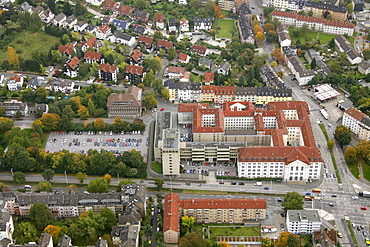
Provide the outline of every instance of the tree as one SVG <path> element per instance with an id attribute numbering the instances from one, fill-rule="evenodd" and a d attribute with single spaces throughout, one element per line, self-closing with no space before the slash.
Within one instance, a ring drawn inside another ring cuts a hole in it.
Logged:
<path id="1" fill-rule="evenodd" d="M 194 217 L 190 216 L 191 217 L 187 216 L 183 216 L 185 217 L 181 217 L 181 224 L 186 227 L 187 227 L 188 231 L 189 231 L 194 224 L 195 220 Z"/>
<path id="2" fill-rule="evenodd" d="M 179 243 L 179 247 L 208 247 L 212 246 L 210 244 L 207 240 L 203 239 L 202 235 L 195 232 L 190 232 L 185 235 L 185 236 L 180 238 Z"/>
<path id="3" fill-rule="evenodd" d="M 44 179 L 48 182 L 50 182 L 53 178 L 54 174 L 55 176 L 55 171 L 51 169 L 47 169 L 45 170 L 44 170 L 42 175 Z"/>
<path id="4" fill-rule="evenodd" d="M 0 133 L 5 133 L 5 132 L 10 130 L 14 125 L 14 121 L 11 119 L 3 117 L 0 117 Z"/>
<path id="5" fill-rule="evenodd" d="M 364 60 L 368 61 L 370 58 L 370 49 L 364 49 L 362 52 L 364 59 Z"/>
<path id="6" fill-rule="evenodd" d="M 217 18 L 218 17 L 222 14 L 222 10 L 220 5 L 215 5 L 214 8 L 214 14 Z"/>
<path id="7" fill-rule="evenodd" d="M 328 148 L 331 150 L 334 148 L 334 144 L 335 144 L 333 140 L 328 140 L 327 143 Z"/>
<path id="8" fill-rule="evenodd" d="M 338 125 L 335 130 L 334 137 L 342 146 L 344 145 L 348 145 L 351 141 L 351 133 L 350 129 L 342 125 Z"/>
<path id="9" fill-rule="evenodd" d="M 354 8 L 353 3 L 348 3 L 347 5 L 348 13 L 351 14 L 353 12 Z"/>
<path id="10" fill-rule="evenodd" d="M 18 242 L 22 244 L 32 242 L 36 242 L 39 238 L 39 236 L 35 227 L 31 222 L 23 222 L 19 224 L 18 231 L 16 231 L 17 241 Z"/>
<path id="11" fill-rule="evenodd" d="M 286 211 L 289 210 L 302 210 L 303 208 L 303 196 L 301 195 L 297 192 L 290 192 L 286 193 L 284 200 L 282 203 L 282 205 Z"/>
<path id="12" fill-rule="evenodd" d="M 99 118 L 95 120 L 94 123 L 94 127 L 97 131 L 102 130 L 104 130 L 106 128 L 106 124 L 103 119 Z"/>
<path id="13" fill-rule="evenodd" d="M 275 243 L 275 246 L 280 247 L 288 247 L 286 246 L 292 247 L 296 247 L 300 246 L 299 244 L 299 240 L 298 236 L 294 234 L 287 231 L 285 231 L 280 233 L 279 237 Z M 297 240 L 298 240 L 298 245 L 296 245 L 296 242 L 291 239 L 294 238 Z M 295 244 L 293 245 L 288 245 L 290 244 Z"/>
<path id="14" fill-rule="evenodd" d="M 117 225 L 117 218 L 115 214 L 109 208 L 105 207 L 100 211 L 100 215 L 106 219 L 106 222 L 104 226 L 105 230 L 111 230 L 113 225 L 114 226 Z"/>
<path id="15" fill-rule="evenodd" d="M 58 237 L 61 230 L 61 227 L 53 225 L 48 225 L 44 230 L 44 232 L 46 232 L 52 236 L 53 238 L 57 238 Z"/>
<path id="16" fill-rule="evenodd" d="M 156 106 L 157 105 L 157 101 L 153 92 L 154 91 L 147 91 L 144 96 L 144 101 L 149 108 L 152 108 Z"/>
<path id="17" fill-rule="evenodd" d="M 105 179 L 103 178 L 97 178 L 95 179 L 90 181 L 87 187 L 87 191 L 90 193 L 104 193 L 108 192 L 109 186 L 109 185 Z"/>
<path id="18" fill-rule="evenodd" d="M 155 78 L 153 71 L 152 70 L 148 72 L 143 78 L 143 82 L 145 86 L 149 87 L 153 82 Z"/>
<path id="19" fill-rule="evenodd" d="M 357 160 L 357 153 L 356 148 L 352 147 L 354 146 L 349 146 L 345 152 L 344 153 L 344 157 L 346 161 L 347 164 L 350 165 L 356 165 L 358 161 Z"/>
<path id="20" fill-rule="evenodd" d="M 25 174 L 23 172 L 17 171 L 19 172 L 15 172 L 13 176 L 13 181 L 16 183 L 21 184 L 26 182 Z"/>
<path id="21" fill-rule="evenodd" d="M 357 154 L 360 158 L 364 159 L 367 163 L 368 164 L 370 164 L 370 141 L 362 140 L 357 145 Z"/>
<path id="22" fill-rule="evenodd" d="M 176 50 L 174 47 L 170 47 L 168 50 L 168 60 L 170 61 L 174 59 L 177 55 Z"/>
<path id="23" fill-rule="evenodd" d="M 82 105 L 79 109 L 78 112 L 78 113 L 81 119 L 86 119 L 89 115 L 89 113 L 86 107 Z"/>
<path id="24" fill-rule="evenodd" d="M 164 183 L 163 179 L 162 179 L 158 177 L 156 177 L 155 180 L 155 182 L 154 182 L 157 188 L 157 189 L 161 189 L 162 188 Z"/>
<path id="25" fill-rule="evenodd" d="M 270 23 L 266 23 L 263 27 L 263 28 L 266 33 L 270 31 L 274 31 L 275 29 L 274 24 Z"/>
<path id="26" fill-rule="evenodd" d="M 135 7 L 140 10 L 143 10 L 147 8 L 147 1 L 145 0 L 139 0 L 135 1 Z"/>
<path id="27" fill-rule="evenodd" d="M 39 119 L 41 122 L 41 126 L 44 131 L 50 131 L 55 130 L 58 128 L 60 120 L 61 119 L 59 115 L 51 113 L 45 113 L 47 114 L 43 114 L 41 118 Z"/>
<path id="28" fill-rule="evenodd" d="M 256 34 L 260 32 L 262 32 L 262 28 L 258 25 L 255 25 L 253 29 L 255 34 Z"/>
<path id="29" fill-rule="evenodd" d="M 0 106 L 0 117 L 4 117 L 6 114 L 5 110 L 4 110 L 3 106 Z M 2 129 L 1 127 L 0 129 Z"/>
<path id="30" fill-rule="evenodd" d="M 123 185 L 132 184 L 136 184 L 136 182 L 135 182 L 130 179 L 127 179 L 120 181 L 118 185 L 117 184 L 117 188 L 116 191 L 119 192 L 121 191 Z"/>
<path id="31" fill-rule="evenodd" d="M 114 122 L 113 120 L 112 126 L 114 131 L 122 131 L 124 127 L 124 124 L 120 117 L 115 117 Z"/>
<path id="32" fill-rule="evenodd" d="M 277 66 L 277 62 L 276 61 L 272 61 L 271 63 L 271 67 L 274 68 L 278 67 Z"/>
<path id="33" fill-rule="evenodd" d="M 316 58 L 314 57 L 311 62 L 311 69 L 315 69 L 317 67 Z"/>
<path id="34" fill-rule="evenodd" d="M 201 1 L 199 0 L 190 0 L 189 5 L 190 7 L 196 10 L 198 10 L 200 7 Z"/>
<path id="35" fill-rule="evenodd" d="M 0 182 L 0 192 L 4 192 L 3 191 L 6 186 L 5 187 L 4 183 Z"/>
<path id="36" fill-rule="evenodd" d="M 76 179 L 80 182 L 80 185 L 83 185 L 84 181 L 87 179 L 88 175 L 86 173 L 82 172 L 78 172 L 76 175 Z"/>
<path id="37" fill-rule="evenodd" d="M 49 182 L 39 182 L 36 186 L 36 192 L 46 191 L 47 192 L 51 192 L 53 191 L 53 187 L 51 183 Z"/>
<path id="38" fill-rule="evenodd" d="M 281 50 L 282 49 L 276 49 L 272 52 L 271 56 L 278 62 L 282 63 L 284 60 L 284 55 Z"/>
<path id="39" fill-rule="evenodd" d="M 113 177 L 109 174 L 105 174 L 103 178 L 107 181 L 108 185 L 111 183 L 111 178 Z"/>
<path id="40" fill-rule="evenodd" d="M 265 237 L 264 237 L 261 242 L 262 246 L 263 247 L 272 247 L 274 246 L 270 239 L 271 238 Z"/>
<path id="41" fill-rule="evenodd" d="M 9 64 L 15 69 L 19 69 L 20 65 L 18 58 L 18 57 L 14 48 L 10 46 L 7 48 L 7 52 L 8 60 Z"/>
<path id="42" fill-rule="evenodd" d="M 32 222 L 34 222 L 37 229 L 41 231 L 42 230 L 53 222 L 53 216 L 51 211 L 48 207 L 41 203 L 34 203 L 31 207 L 29 211 L 29 215 L 28 215 Z"/>

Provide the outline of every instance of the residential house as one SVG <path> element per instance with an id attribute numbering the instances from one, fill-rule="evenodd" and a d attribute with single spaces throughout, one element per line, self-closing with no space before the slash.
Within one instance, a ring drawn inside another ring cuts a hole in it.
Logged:
<path id="1" fill-rule="evenodd" d="M 101 6 L 101 5 L 103 2 L 103 0 L 87 0 L 86 2 L 96 6 Z"/>
<path id="2" fill-rule="evenodd" d="M 107 103 L 108 117 L 112 118 L 116 117 L 127 118 L 137 118 L 141 117 L 141 113 L 142 105 L 141 107 L 142 97 L 142 89 L 135 86 L 128 87 L 127 93 L 123 94 L 119 94 L 111 93 L 108 98 Z"/>
<path id="3" fill-rule="evenodd" d="M 181 67 L 169 66 L 166 70 L 165 75 L 169 76 L 168 77 L 168 78 L 173 79 L 180 79 L 180 77 L 184 76 L 185 72 L 186 72 L 186 68 L 185 67 Z"/>
<path id="4" fill-rule="evenodd" d="M 208 18 L 194 17 L 194 31 L 202 31 L 200 30 L 210 31 L 212 26 L 212 23 L 211 18 Z"/>
<path id="5" fill-rule="evenodd" d="M 70 58 L 73 52 L 74 50 L 75 52 L 75 47 L 71 44 L 68 44 L 64 45 L 59 45 L 58 47 L 58 51 L 62 54 L 64 54 L 68 56 L 68 58 Z"/>
<path id="6" fill-rule="evenodd" d="M 174 102 L 172 103 L 185 102 L 200 102 L 201 100 L 201 90 L 202 86 L 201 83 L 197 83 L 183 82 L 178 83 L 171 79 L 164 82 L 164 86 L 168 89 L 170 97 L 169 96 L 169 101 Z M 186 75 L 189 72 L 185 72 Z"/>
<path id="7" fill-rule="evenodd" d="M 103 239 L 100 237 L 96 243 L 95 242 L 95 247 L 109 247 L 108 244 L 107 240 Z"/>
<path id="8" fill-rule="evenodd" d="M 285 25 L 279 24 L 277 27 L 277 32 L 280 44 L 281 47 L 286 46 L 291 46 L 291 39 L 289 34 L 289 30 L 287 29 Z"/>
<path id="9" fill-rule="evenodd" d="M 163 49 L 167 50 L 168 48 L 173 47 L 173 43 L 172 42 L 161 39 L 160 38 L 157 42 L 157 49 Z"/>
<path id="10" fill-rule="evenodd" d="M 17 75 L 14 76 L 9 78 L 8 82 L 7 83 L 8 90 L 13 91 L 18 91 L 23 85 L 24 80 L 23 76 Z"/>
<path id="11" fill-rule="evenodd" d="M 153 38 L 146 36 L 140 35 L 137 41 L 138 45 L 139 45 L 143 44 L 147 50 L 151 50 L 153 46 Z"/>
<path id="12" fill-rule="evenodd" d="M 129 64 L 139 66 L 141 64 L 142 60 L 143 53 L 138 49 L 135 49 L 130 56 L 128 60 L 128 62 Z"/>
<path id="13" fill-rule="evenodd" d="M 97 26 L 96 28 L 96 26 L 92 24 L 89 24 L 85 27 L 84 32 L 87 33 L 85 32 L 93 34 L 96 33 L 96 32 L 98 28 Z"/>
<path id="14" fill-rule="evenodd" d="M 99 63 L 104 63 L 104 59 L 103 55 L 99 52 L 90 51 L 86 51 L 84 54 L 84 62 L 87 63 L 91 64 L 95 62 L 101 64 Z"/>
<path id="15" fill-rule="evenodd" d="M 104 0 L 101 6 L 101 8 L 106 10 L 115 11 L 117 9 L 118 5 L 118 3 L 112 0 Z"/>
<path id="16" fill-rule="evenodd" d="M 28 2 L 24 2 L 20 5 L 19 9 L 20 11 L 25 12 L 32 13 L 32 8 L 29 4 Z"/>
<path id="17" fill-rule="evenodd" d="M 182 53 L 180 53 L 178 58 L 178 62 L 186 64 L 189 62 L 191 57 L 186 54 Z"/>
<path id="18" fill-rule="evenodd" d="M 65 22 L 67 18 L 65 14 L 63 13 L 61 13 L 56 16 L 55 17 L 52 21 L 52 23 L 54 26 L 58 26 L 62 27 L 64 26 L 64 22 Z"/>
<path id="19" fill-rule="evenodd" d="M 31 88 L 35 89 L 35 90 L 42 85 L 42 84 L 45 80 L 45 78 L 40 76 L 39 76 L 31 78 L 27 83 L 26 88 L 26 89 Z"/>
<path id="20" fill-rule="evenodd" d="M 56 79 L 53 80 L 46 86 L 45 87 L 47 90 L 56 92 L 59 91 L 63 93 L 70 94 L 76 91 L 80 90 L 80 86 L 75 84 L 75 82 L 73 81 L 68 81 Z"/>
<path id="21" fill-rule="evenodd" d="M 110 41 L 113 43 L 119 43 L 124 44 L 130 47 L 133 47 L 131 46 L 135 45 L 136 41 L 135 37 L 128 34 L 121 32 L 123 31 L 118 30 L 111 36 L 110 37 Z"/>
<path id="22" fill-rule="evenodd" d="M 353 10 L 357 12 L 358 11 L 363 11 L 364 5 L 364 0 L 353 0 L 352 3 L 354 7 Z"/>
<path id="23" fill-rule="evenodd" d="M 57 247 L 72 247 L 73 245 L 72 246 L 71 238 L 69 236 L 65 235 L 64 235 L 60 237 L 58 243 Z"/>
<path id="24" fill-rule="evenodd" d="M 359 53 L 355 51 L 352 47 L 350 43 L 345 36 L 341 35 L 340 35 L 336 37 L 335 38 L 335 43 L 339 51 L 342 52 L 346 53 L 347 60 L 352 64 L 358 64 L 362 62 L 362 58 Z"/>
<path id="25" fill-rule="evenodd" d="M 78 76 L 78 70 L 80 61 L 78 57 L 76 56 L 74 56 L 71 60 L 67 62 L 64 68 L 64 74 L 65 74 L 69 77 L 73 78 Z"/>
<path id="26" fill-rule="evenodd" d="M 198 62 L 198 66 L 204 70 L 207 69 L 212 69 L 213 65 L 213 63 L 214 63 L 212 59 L 207 59 L 209 58 L 200 57 L 202 58 L 199 58 Z"/>
<path id="27" fill-rule="evenodd" d="M 156 27 L 163 30 L 165 28 L 164 24 L 165 20 L 165 18 L 163 14 L 157 13 L 155 17 L 156 19 Z"/>
<path id="28" fill-rule="evenodd" d="M 370 63 L 364 60 L 358 64 L 358 71 L 362 74 L 368 75 L 366 74 L 370 73 Z"/>
<path id="29" fill-rule="evenodd" d="M 190 77 L 191 73 L 190 71 L 186 71 L 182 77 L 181 75 L 179 82 L 180 80 L 180 84 L 181 83 L 189 82 L 190 81 Z"/>
<path id="30" fill-rule="evenodd" d="M 53 247 L 53 240 L 51 235 L 46 232 L 44 233 L 42 233 L 39 241 L 39 246 L 42 247 Z"/>
<path id="31" fill-rule="evenodd" d="M 104 40 L 108 39 L 108 38 L 111 34 L 111 29 L 107 24 L 103 24 L 101 27 L 100 26 L 96 32 L 96 38 L 99 39 L 104 39 Z"/>
<path id="32" fill-rule="evenodd" d="M 49 8 L 45 10 L 40 13 L 39 16 L 42 22 L 46 23 L 50 23 L 54 18 L 55 16 L 53 12 L 49 9 Z"/>
<path id="33" fill-rule="evenodd" d="M 351 108 L 347 110 L 344 113 L 342 120 L 342 125 L 348 128 L 356 135 L 362 140 L 370 141 L 370 117 L 365 114 L 359 110 L 355 108 Z"/>
<path id="34" fill-rule="evenodd" d="M 17 111 L 21 112 L 22 117 L 23 116 L 27 116 L 29 115 L 29 111 L 27 103 L 22 103 L 21 101 L 15 100 L 14 99 L 8 101 L 0 102 L 0 106 L 2 106 L 5 111 L 5 116 L 9 117 L 14 116 L 16 116 Z M 5 218 L 5 215 L 4 216 Z"/>
<path id="35" fill-rule="evenodd" d="M 171 17 L 172 18 L 168 18 L 168 31 L 170 35 L 176 35 L 177 33 L 176 21 L 175 18 Z"/>
<path id="36" fill-rule="evenodd" d="M 99 73 L 99 78 L 104 81 L 112 81 L 116 82 L 117 80 L 118 71 L 118 67 L 116 65 L 112 65 L 107 63 L 103 64 L 100 64 L 99 66 L 98 75 Z"/>
<path id="37" fill-rule="evenodd" d="M 208 55 L 209 51 L 207 47 L 202 45 L 193 45 L 191 48 L 191 52 L 197 54 L 201 56 L 205 56 Z"/>
<path id="38" fill-rule="evenodd" d="M 115 19 L 112 21 L 112 25 L 116 26 L 118 30 L 128 30 L 129 26 L 129 23 L 123 20 Z"/>
<path id="39" fill-rule="evenodd" d="M 133 12 L 133 8 L 129 6 L 122 5 L 121 4 L 118 8 L 117 12 L 119 16 L 120 15 L 131 16 L 132 12 Z"/>
<path id="40" fill-rule="evenodd" d="M 69 16 L 68 16 L 66 20 L 63 24 L 64 28 L 73 29 L 77 22 L 77 18 L 73 15 Z"/>
<path id="41" fill-rule="evenodd" d="M 316 231 L 321 231 L 322 223 L 318 210 L 288 210 L 286 216 L 286 220 L 287 230 L 292 233 L 295 234 L 311 234 Z"/>
<path id="42" fill-rule="evenodd" d="M 89 48 L 94 50 L 98 50 L 99 48 L 99 44 L 96 39 L 95 37 L 91 37 L 88 41 L 82 43 L 81 50 L 84 52 L 86 52 Z"/>
<path id="43" fill-rule="evenodd" d="M 187 5 L 187 0 L 179 0 L 179 4 L 183 5 Z"/>
<path id="44" fill-rule="evenodd" d="M 143 26 L 136 24 L 135 25 L 131 25 L 131 32 L 139 35 L 143 35 L 143 34 L 147 33 L 147 29 Z"/>
<path id="45" fill-rule="evenodd" d="M 1 210 L 0 213 L 0 239 L 8 239 L 12 241 L 13 239 L 14 228 L 13 219 L 11 215 L 3 210 Z"/>
<path id="46" fill-rule="evenodd" d="M 209 85 L 214 83 L 214 73 L 204 73 L 203 79 L 205 83 L 205 85 Z"/>
<path id="47" fill-rule="evenodd" d="M 241 35 L 241 42 L 244 43 L 250 43 L 254 44 L 255 41 L 253 29 L 250 22 L 247 17 L 243 15 L 239 15 L 238 18 L 238 25 L 239 31 Z"/>
<path id="48" fill-rule="evenodd" d="M 226 61 L 227 62 L 223 62 L 220 66 L 217 71 L 218 71 L 219 74 L 226 75 L 228 74 L 231 68 L 231 64 L 230 63 Z"/>
<path id="49" fill-rule="evenodd" d="M 77 22 L 74 26 L 74 31 L 79 32 L 83 32 L 88 25 L 88 24 L 83 21 L 81 21 Z"/>
<path id="50" fill-rule="evenodd" d="M 333 230 L 323 230 L 319 231 L 314 231 L 312 235 L 313 241 L 315 244 L 315 246 L 326 247 L 336 247 L 338 238 L 337 237 L 337 231 Z"/>
<path id="51" fill-rule="evenodd" d="M 190 28 L 189 21 L 186 19 L 184 18 L 180 20 L 180 31 L 183 32 L 189 32 Z"/>
<path id="52" fill-rule="evenodd" d="M 37 104 L 36 102 L 35 106 L 29 106 L 29 114 L 35 114 L 40 113 L 42 115 L 48 113 L 49 108 L 47 104 Z"/>
<path id="53" fill-rule="evenodd" d="M 145 12 L 147 11 L 139 10 L 135 10 L 133 14 L 133 19 L 137 21 L 140 21 L 145 23 L 148 22 L 149 18 L 149 13 Z"/>
<path id="54" fill-rule="evenodd" d="M 134 247 L 138 247 L 139 245 L 139 238 L 140 226 L 134 225 L 126 225 L 124 226 L 114 226 L 113 225 L 111 234 L 113 243 L 116 246 Z"/>
<path id="55" fill-rule="evenodd" d="M 144 69 L 144 68 L 140 66 L 130 65 L 128 65 L 126 66 L 125 77 L 128 82 L 132 84 L 136 82 L 137 78 L 143 78 L 144 74 L 145 76 Z"/>

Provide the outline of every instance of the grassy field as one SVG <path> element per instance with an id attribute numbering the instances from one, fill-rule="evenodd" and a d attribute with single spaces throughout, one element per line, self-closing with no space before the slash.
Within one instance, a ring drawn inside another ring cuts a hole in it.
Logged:
<path id="1" fill-rule="evenodd" d="M 358 163 L 352 165 L 348 164 L 347 165 L 348 167 L 351 173 L 352 173 L 355 178 L 358 178 L 359 174 Z"/>
<path id="2" fill-rule="evenodd" d="M 163 172 L 162 163 L 154 162 L 152 162 L 152 170 L 160 174 L 164 173 Z"/>
<path id="3" fill-rule="evenodd" d="M 321 129 L 327 141 L 329 140 L 328 135 L 325 128 L 324 124 L 319 124 L 319 126 Z"/>
<path id="4" fill-rule="evenodd" d="M 363 159 L 361 159 L 362 169 L 364 176 L 365 179 L 369 181 L 370 181 L 370 166 L 367 164 L 366 163 Z"/>
<path id="5" fill-rule="evenodd" d="M 210 227 L 212 226 L 209 227 L 211 234 L 211 239 L 213 239 L 217 237 L 218 236 L 261 236 L 261 231 L 259 227 L 245 227 L 239 226 L 241 227 L 236 226 L 224 227 Z"/>
<path id="6" fill-rule="evenodd" d="M 234 20 L 228 19 L 220 19 L 218 22 L 218 24 L 220 27 L 221 28 L 217 36 L 217 38 L 232 38 L 232 36 L 231 32 L 236 32 L 236 29 L 234 24 Z"/>
<path id="7" fill-rule="evenodd" d="M 294 29 L 294 27 L 289 27 L 289 30 L 292 41 L 295 42 L 296 42 L 299 38 L 302 44 L 306 41 L 307 36 L 313 40 L 319 40 L 320 42 L 320 44 L 328 44 L 330 40 L 336 37 L 338 35 L 334 35 L 320 32 L 312 31 L 307 31 L 305 35 L 302 35 L 298 37 L 294 37 L 292 34 Z M 353 37 L 349 37 L 348 40 L 352 43 L 354 42 L 354 38 Z"/>
<path id="8" fill-rule="evenodd" d="M 19 58 L 28 59 L 32 57 L 33 52 L 39 51 L 48 51 L 52 45 L 53 45 L 60 40 L 56 37 L 46 34 L 42 32 L 31 33 L 30 31 L 24 30 L 16 35 L 14 39 L 10 44 L 10 46 L 14 47 L 17 53 Z M 0 61 L 8 58 L 6 52 L 0 52 Z"/>

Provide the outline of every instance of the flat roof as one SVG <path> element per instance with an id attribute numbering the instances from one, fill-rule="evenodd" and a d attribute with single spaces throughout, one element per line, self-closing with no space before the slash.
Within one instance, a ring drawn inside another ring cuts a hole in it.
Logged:
<path id="1" fill-rule="evenodd" d="M 321 84 L 323 85 L 314 86 L 315 91 L 314 95 L 318 100 L 322 101 L 339 96 L 341 94 L 330 86 L 332 85 L 326 84 Z"/>

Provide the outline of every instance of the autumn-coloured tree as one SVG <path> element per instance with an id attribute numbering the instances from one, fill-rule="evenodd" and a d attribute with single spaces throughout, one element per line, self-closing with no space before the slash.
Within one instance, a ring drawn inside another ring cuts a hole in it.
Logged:
<path id="1" fill-rule="evenodd" d="M 328 149 L 332 150 L 333 149 L 335 144 L 333 140 L 328 140 L 327 143 Z"/>
<path id="2" fill-rule="evenodd" d="M 82 105 L 79 109 L 78 112 L 78 113 L 81 119 L 86 119 L 89 115 L 89 113 L 86 107 Z"/>
<path id="3" fill-rule="evenodd" d="M 258 25 L 255 25 L 253 29 L 255 34 L 259 33 L 257 32 L 262 32 L 262 28 Z"/>
<path id="4" fill-rule="evenodd" d="M 111 182 L 111 177 L 113 177 L 109 174 L 105 174 L 103 178 L 106 180 L 109 185 Z"/>
<path id="5" fill-rule="evenodd" d="M 284 76 L 282 71 L 278 71 L 277 73 L 276 71 L 277 76 L 278 76 L 282 79 L 284 79 Z"/>
<path id="6" fill-rule="evenodd" d="M 266 38 L 264 34 L 262 32 L 258 32 L 256 35 L 256 39 L 258 44 L 259 44 Z"/>
<path id="7" fill-rule="evenodd" d="M 41 118 L 39 119 L 41 122 L 41 127 L 42 127 L 44 131 L 49 131 L 56 130 L 58 127 L 60 120 L 61 119 L 59 115 L 50 113 L 45 113 L 47 114 L 43 114 Z"/>
<path id="8" fill-rule="evenodd" d="M 80 182 L 81 185 L 83 185 L 85 178 L 86 180 L 88 176 L 87 174 L 82 172 L 78 172 L 76 175 L 76 179 Z"/>
<path id="9" fill-rule="evenodd" d="M 104 130 L 106 128 L 106 124 L 103 119 L 99 118 L 98 119 L 94 121 L 94 127 L 97 131 L 102 130 Z"/>
<path id="10" fill-rule="evenodd" d="M 267 32 L 275 30 L 274 24 L 270 23 L 266 23 L 263 27 L 265 32 Z"/>
<path id="11" fill-rule="evenodd" d="M 272 61 L 271 63 L 271 67 L 274 68 L 278 67 L 277 66 L 277 62 L 276 61 Z"/>
<path id="12" fill-rule="evenodd" d="M 357 152 L 355 147 L 351 146 L 350 145 L 344 153 L 344 157 L 346 161 L 347 164 L 349 165 L 353 165 L 357 164 L 358 160 L 357 162 Z"/>
<path id="13" fill-rule="evenodd" d="M 9 64 L 15 69 L 19 69 L 20 64 L 19 63 L 18 57 L 14 48 L 10 46 L 7 48 L 7 52 L 8 60 Z"/>
<path id="14" fill-rule="evenodd" d="M 281 51 L 281 49 L 275 49 L 272 53 L 271 55 L 276 61 L 281 63 L 282 62 L 284 61 L 284 55 Z"/>
<path id="15" fill-rule="evenodd" d="M 252 21 L 252 27 L 257 26 L 255 25 L 259 25 L 258 19 L 257 21 L 256 19 Z"/>
<path id="16" fill-rule="evenodd" d="M 299 56 L 303 53 L 302 49 L 297 49 L 297 55 Z"/>
<path id="17" fill-rule="evenodd" d="M 221 15 L 222 11 L 220 6 L 219 5 L 215 5 L 214 8 L 215 16 L 218 17 Z"/>
<path id="18" fill-rule="evenodd" d="M 296 247 L 300 246 L 299 243 L 299 237 L 296 235 L 287 231 L 285 231 L 280 233 L 279 237 L 275 243 L 275 246 L 280 247 L 285 247 L 287 246 L 292 247 Z M 294 244 L 296 243 L 295 239 L 296 240 L 298 241 L 298 245 Z"/>
<path id="19" fill-rule="evenodd" d="M 60 232 L 61 228 L 59 226 L 49 225 L 44 229 L 44 232 L 46 232 L 52 236 L 54 238 L 58 236 Z"/>

